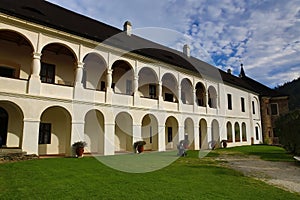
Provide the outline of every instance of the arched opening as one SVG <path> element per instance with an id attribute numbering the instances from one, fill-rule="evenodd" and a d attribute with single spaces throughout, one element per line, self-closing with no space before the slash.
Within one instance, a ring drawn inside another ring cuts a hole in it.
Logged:
<path id="1" fill-rule="evenodd" d="M 128 62 L 122 60 L 118 60 L 117 62 L 116 60 L 112 66 L 113 73 L 112 71 L 112 87 L 114 92 L 120 94 L 133 95 L 133 80 L 134 72 L 131 66 Z"/>
<path id="2" fill-rule="evenodd" d="M 176 149 L 176 145 L 179 141 L 178 132 L 178 123 L 177 119 L 172 116 L 171 116 L 169 117 L 168 117 L 165 123 L 165 142 L 166 148 L 167 150 Z"/>
<path id="3" fill-rule="evenodd" d="M 244 121 L 242 124 L 242 141 L 247 141 L 247 137 L 246 128 L 246 124 Z"/>
<path id="4" fill-rule="evenodd" d="M 240 135 L 240 127 L 237 121 L 235 124 L 235 142 L 240 142 L 241 141 L 240 138 L 241 140 Z"/>
<path id="5" fill-rule="evenodd" d="M 75 54 L 69 48 L 62 44 L 57 43 L 53 43 L 45 46 L 42 51 L 41 64 L 40 78 L 43 83 L 57 84 L 61 85 L 72 86 L 74 85 L 74 79 L 75 77 L 74 72 L 77 67 L 76 65 L 77 61 Z"/>
<path id="6" fill-rule="evenodd" d="M 20 34 L 14 31 L 8 30 L 0 30 L 0 48 L 1 52 L 0 57 L 0 77 L 15 78 L 21 79 L 28 80 L 31 73 L 31 66 L 33 58 L 32 54 L 34 50 L 33 49 L 32 45 L 27 38 Z"/>
<path id="7" fill-rule="evenodd" d="M 259 141 L 260 139 L 261 130 L 259 124 L 256 124 L 255 129 L 255 140 Z"/>
<path id="8" fill-rule="evenodd" d="M 181 100 L 183 104 L 186 104 L 193 105 L 193 99 L 194 101 L 193 92 L 193 88 L 192 84 L 190 80 L 186 78 L 184 78 L 181 82 Z"/>
<path id="9" fill-rule="evenodd" d="M 104 152 L 104 117 L 102 113 L 100 111 L 96 110 L 91 110 L 86 114 L 85 118 L 84 135 L 84 141 L 88 142 L 87 143 L 86 152 L 92 153 L 103 154 Z"/>
<path id="10" fill-rule="evenodd" d="M 227 122 L 226 129 L 227 127 L 227 142 L 232 142 L 233 141 L 232 134 L 232 126 L 231 122 Z"/>
<path id="11" fill-rule="evenodd" d="M 211 136 L 212 140 L 211 141 L 211 146 L 209 147 L 213 148 L 218 147 L 220 143 L 220 136 L 219 129 L 219 125 L 218 121 L 214 119 L 211 124 Z"/>
<path id="12" fill-rule="evenodd" d="M 210 108 L 217 108 L 217 94 L 216 89 L 212 86 L 211 85 L 208 89 L 208 104 Z"/>
<path id="13" fill-rule="evenodd" d="M 125 112 L 121 112 L 116 116 L 115 123 L 115 151 L 117 152 L 132 151 L 133 139 L 133 122 L 132 118 L 129 114 Z"/>
<path id="14" fill-rule="evenodd" d="M 199 81 L 196 85 L 196 97 L 197 105 L 199 106 L 206 107 L 206 91 L 204 85 L 200 82 Z"/>
<path id="15" fill-rule="evenodd" d="M 146 150 L 158 150 L 158 124 L 157 120 L 155 116 L 151 114 L 148 114 L 144 116 L 142 122 L 142 139 L 146 142 L 145 149 Z"/>
<path id="16" fill-rule="evenodd" d="M 158 79 L 156 73 L 151 69 L 147 67 L 143 67 L 139 72 L 138 77 L 139 75 L 138 86 L 139 84 L 138 90 L 140 94 L 140 96 L 146 98 L 157 99 L 158 93 Z"/>
<path id="17" fill-rule="evenodd" d="M 201 119 L 199 122 L 199 145 L 200 149 L 208 149 L 207 134 L 207 123 L 205 119 Z"/>
<path id="18" fill-rule="evenodd" d="M 103 58 L 99 55 L 95 53 L 91 53 L 87 55 L 86 55 L 84 59 L 83 58 L 84 65 L 83 84 L 85 88 L 94 90 L 105 91 L 106 87 L 106 83 L 107 67 L 106 63 Z"/>
<path id="19" fill-rule="evenodd" d="M 178 102 L 178 98 L 177 97 L 178 91 L 177 86 L 178 86 L 176 78 L 171 74 L 169 72 L 162 77 L 162 93 L 164 101 L 173 102 Z"/>
<path id="20" fill-rule="evenodd" d="M 39 151 L 39 155 L 47 155 L 52 154 L 57 155 L 55 154 L 66 155 L 64 154 L 71 155 L 71 116 L 69 112 L 65 108 L 58 106 L 54 106 L 46 109 L 42 114 L 40 119 L 39 138 L 38 142 L 39 146 L 38 153 Z"/>
<path id="21" fill-rule="evenodd" d="M 191 118 L 187 118 L 184 123 L 185 137 L 185 139 L 188 139 L 189 143 L 189 149 L 193 150 L 195 149 L 194 128 L 194 123 L 192 119 Z"/>
<path id="22" fill-rule="evenodd" d="M 0 135 L 2 142 L 2 147 L 17 148 L 21 148 L 22 144 L 23 128 L 23 113 L 19 107 L 15 104 L 11 102 L 7 101 L 0 101 Z"/>

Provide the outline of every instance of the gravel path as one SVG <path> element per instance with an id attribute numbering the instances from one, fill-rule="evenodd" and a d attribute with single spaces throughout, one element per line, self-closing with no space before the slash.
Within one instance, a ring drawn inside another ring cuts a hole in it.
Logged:
<path id="1" fill-rule="evenodd" d="M 224 154 L 220 156 L 220 160 L 227 161 L 225 165 L 229 167 L 239 171 L 243 173 L 244 175 L 253 177 L 286 190 L 293 192 L 300 193 L 300 163 L 292 162 L 276 162 L 266 161 L 262 160 L 255 156 L 250 156 L 244 157 L 236 155 L 228 155 Z"/>

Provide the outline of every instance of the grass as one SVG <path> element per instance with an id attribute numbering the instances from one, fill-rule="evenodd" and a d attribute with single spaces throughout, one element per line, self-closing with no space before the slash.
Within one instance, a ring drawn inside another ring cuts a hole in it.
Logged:
<path id="1" fill-rule="evenodd" d="M 275 161 L 290 162 L 294 162 L 293 156 L 291 154 L 287 153 L 285 149 L 282 148 L 277 146 L 259 145 L 255 145 L 253 146 L 243 146 L 230 148 L 224 149 L 219 149 L 215 152 L 220 153 L 239 154 L 260 156 L 261 159 L 269 161 Z"/>
<path id="2" fill-rule="evenodd" d="M 220 167 L 214 159 L 218 154 L 217 151 L 211 152 L 206 158 L 198 159 L 198 151 L 189 151 L 187 157 L 180 158 L 170 165 L 162 169 L 156 171 L 145 173 L 128 173 L 112 169 L 93 157 L 85 157 L 81 159 L 69 158 L 56 158 L 42 159 L 11 163 L 0 164 L 0 199 L 105 199 L 186 199 L 252 199 L 300 199 L 299 195 L 288 192 L 244 176 L 240 173 L 230 169 Z M 233 151 L 244 152 L 247 154 L 247 149 L 238 150 L 233 148 Z M 145 158 L 141 159 L 145 162 Z"/>

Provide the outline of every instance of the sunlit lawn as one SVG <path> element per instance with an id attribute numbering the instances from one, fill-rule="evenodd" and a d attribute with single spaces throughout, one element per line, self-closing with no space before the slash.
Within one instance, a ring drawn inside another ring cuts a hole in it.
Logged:
<path id="1" fill-rule="evenodd" d="M 300 199 L 299 195 L 290 193 L 245 176 L 235 171 L 225 168 L 219 166 L 217 161 L 213 159 L 218 153 L 210 154 L 211 158 L 207 157 L 199 160 L 197 151 L 189 151 L 187 157 L 178 159 L 170 165 L 162 169 L 156 171 L 145 173 L 129 173 L 118 171 L 108 167 L 93 157 L 85 157 L 81 159 L 69 158 L 56 158 L 42 159 L 12 163 L 0 164 L 0 199 L 127 199 L 131 200 L 134 199 L 183 199 L 187 200 L 194 199 L 294 199 Z M 147 154 L 143 159 L 147 158 Z"/>

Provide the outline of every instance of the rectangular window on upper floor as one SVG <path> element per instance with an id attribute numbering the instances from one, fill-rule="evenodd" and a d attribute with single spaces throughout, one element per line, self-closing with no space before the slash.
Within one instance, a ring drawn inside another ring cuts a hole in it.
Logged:
<path id="1" fill-rule="evenodd" d="M 276 103 L 271 103 L 271 115 L 278 115 L 278 104 Z"/>
<path id="2" fill-rule="evenodd" d="M 156 98 L 156 85 L 152 84 L 149 84 L 149 97 L 152 99 Z"/>
<path id="3" fill-rule="evenodd" d="M 41 82 L 46 83 L 51 83 L 51 84 L 55 83 L 55 65 L 42 62 L 41 64 L 41 68 L 40 75 Z"/>
<path id="4" fill-rule="evenodd" d="M 227 94 L 228 110 L 232 110 L 232 95 L 231 94 Z"/>
<path id="5" fill-rule="evenodd" d="M 252 113 L 255 114 L 255 103 L 256 102 L 252 101 Z"/>
<path id="6" fill-rule="evenodd" d="M 127 95 L 131 95 L 132 93 L 132 81 L 130 80 L 126 80 L 126 93 Z"/>
<path id="7" fill-rule="evenodd" d="M 173 102 L 174 97 L 173 94 L 169 93 L 165 93 L 165 101 L 172 102 Z"/>
<path id="8" fill-rule="evenodd" d="M 241 98 L 241 111 L 244 112 L 245 112 L 245 100 L 242 96 Z"/>
<path id="9" fill-rule="evenodd" d="M 1 77 L 14 78 L 15 76 L 15 69 L 13 68 L 8 67 L 0 66 L 0 75 Z"/>

